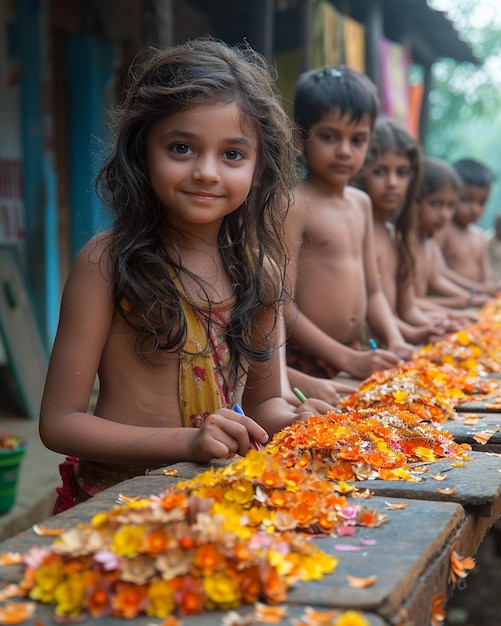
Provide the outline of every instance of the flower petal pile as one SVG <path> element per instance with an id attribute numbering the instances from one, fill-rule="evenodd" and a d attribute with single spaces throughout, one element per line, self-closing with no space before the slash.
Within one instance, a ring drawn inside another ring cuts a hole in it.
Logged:
<path id="1" fill-rule="evenodd" d="M 118 505 L 95 516 L 89 524 L 81 524 L 66 531 L 54 540 L 50 547 L 32 549 L 24 556 L 25 572 L 20 587 L 31 599 L 54 605 L 57 616 L 74 617 L 86 613 L 94 618 L 110 616 L 130 619 L 142 614 L 162 619 L 175 612 L 181 615 L 197 614 L 205 610 L 227 610 L 260 600 L 278 604 L 286 599 L 288 588 L 298 582 L 319 579 L 336 568 L 337 559 L 320 551 L 310 539 L 312 532 L 331 533 L 346 526 L 382 524 L 384 517 L 358 504 L 350 504 L 345 494 L 351 488 L 318 478 L 304 469 L 291 468 L 264 452 L 251 450 L 247 455 L 227 467 L 202 473 L 190 481 L 182 482 L 160 494 Z"/>
<path id="2" fill-rule="evenodd" d="M 501 319 L 496 322 L 484 319 L 475 324 L 470 325 L 455 333 L 449 334 L 446 338 L 435 343 L 426 345 L 419 350 L 418 356 L 424 356 L 431 362 L 439 364 L 447 364 L 473 373 L 485 375 L 491 373 L 501 373 Z"/>
<path id="3" fill-rule="evenodd" d="M 341 400 L 341 407 L 355 409 L 387 406 L 409 411 L 428 421 L 443 422 L 454 418 L 456 406 L 475 397 L 486 397 L 498 389 L 498 381 L 483 378 L 475 374 L 447 364 L 438 365 L 422 357 L 387 370 L 376 372 L 364 381 L 355 392 Z"/>
<path id="4" fill-rule="evenodd" d="M 265 449 L 271 455 L 283 459 L 288 467 L 305 467 L 320 476 L 339 481 L 375 479 L 419 481 L 423 466 L 412 467 L 413 463 L 428 463 L 443 458 L 464 461 L 469 459 L 467 444 L 457 444 L 449 433 L 423 420 L 417 414 L 394 407 L 351 410 L 342 413 L 331 412 L 323 416 L 312 416 L 306 421 L 298 421 L 276 434 Z"/>

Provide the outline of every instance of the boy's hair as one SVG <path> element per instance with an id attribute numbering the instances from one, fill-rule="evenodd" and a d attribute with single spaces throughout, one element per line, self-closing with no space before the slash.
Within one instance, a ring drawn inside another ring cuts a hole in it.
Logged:
<path id="1" fill-rule="evenodd" d="M 423 159 L 423 167 L 422 180 L 416 198 L 418 201 L 427 196 L 437 191 L 446 187 L 451 187 L 459 192 L 463 184 L 460 177 L 452 166 L 440 159 L 434 158 L 426 155 Z"/>
<path id="2" fill-rule="evenodd" d="M 152 190 L 146 158 L 146 143 L 151 128 L 158 120 L 194 107 L 224 103 L 236 103 L 242 112 L 244 124 L 256 133 L 258 141 L 254 181 L 246 201 L 232 213 L 224 217 L 219 233 L 220 252 L 235 294 L 235 302 L 226 335 L 235 371 L 241 354 L 251 360 L 266 360 L 270 356 L 271 344 L 267 336 L 262 338 L 257 318 L 264 307 L 274 308 L 281 297 L 281 287 L 285 273 L 286 250 L 283 243 L 282 228 L 295 182 L 293 124 L 280 102 L 266 59 L 246 45 L 231 47 L 221 41 L 204 37 L 167 49 L 148 49 L 133 62 L 123 100 L 112 117 L 115 138 L 110 155 L 99 173 L 96 185 L 98 194 L 111 209 L 114 217 L 109 250 L 113 284 L 114 304 L 119 314 L 137 332 L 139 349 L 144 354 L 157 349 L 169 351 L 179 349 L 186 337 L 186 324 L 180 300 L 187 297 L 177 289 L 172 277 L 186 275 L 166 211 Z M 208 296 L 204 314 L 210 319 L 210 304 Z M 205 286 L 200 277 L 193 276 L 203 291 Z"/>
<path id="3" fill-rule="evenodd" d="M 399 123 L 394 120 L 379 116 L 375 122 L 367 155 L 362 169 L 354 182 L 359 187 L 363 189 L 365 177 L 384 154 L 391 152 L 408 158 L 412 173 L 403 205 L 392 218 L 395 228 L 395 233 L 400 260 L 399 271 L 402 279 L 414 270 L 414 259 L 412 251 L 416 218 L 415 213 L 415 200 L 421 182 L 423 157 L 420 143 L 409 134 Z"/>
<path id="4" fill-rule="evenodd" d="M 459 175 L 463 183 L 481 187 L 488 187 L 490 188 L 496 179 L 496 174 L 486 165 L 474 159 L 468 158 L 464 158 L 452 163 L 455 170 Z"/>
<path id="5" fill-rule="evenodd" d="M 351 121 L 357 122 L 367 113 L 372 126 L 379 112 L 380 104 L 377 87 L 366 75 L 352 68 L 343 65 L 338 67 L 329 67 L 318 70 L 311 70 L 302 74 L 297 81 L 294 104 L 294 118 L 299 126 L 303 139 L 307 138 L 309 129 L 325 115 L 333 110 L 338 110 L 341 116 L 349 114 Z"/>

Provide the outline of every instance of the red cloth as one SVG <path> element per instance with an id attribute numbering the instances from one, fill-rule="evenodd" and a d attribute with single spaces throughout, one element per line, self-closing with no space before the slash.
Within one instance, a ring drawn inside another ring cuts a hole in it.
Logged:
<path id="1" fill-rule="evenodd" d="M 54 515 L 63 511 L 71 508 L 75 505 L 75 501 L 78 491 L 78 486 L 75 474 L 75 468 L 78 463 L 78 457 L 68 456 L 63 463 L 59 464 L 59 471 L 63 482 L 62 486 L 56 488 L 57 498 L 53 508 L 52 514 Z"/>

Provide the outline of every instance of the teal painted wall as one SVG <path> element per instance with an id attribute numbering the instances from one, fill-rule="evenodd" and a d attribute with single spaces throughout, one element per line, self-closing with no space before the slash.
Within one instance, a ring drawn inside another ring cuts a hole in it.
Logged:
<path id="1" fill-rule="evenodd" d="M 111 84 L 116 56 L 116 47 L 110 43 L 103 43 L 90 36 L 69 37 L 67 43 L 67 64 L 69 84 L 70 114 L 69 127 L 70 159 L 71 246 L 73 257 L 94 233 L 109 225 L 94 191 L 95 179 L 103 152 L 103 140 L 105 132 L 105 114 L 108 104 L 106 98 L 107 88 Z"/>

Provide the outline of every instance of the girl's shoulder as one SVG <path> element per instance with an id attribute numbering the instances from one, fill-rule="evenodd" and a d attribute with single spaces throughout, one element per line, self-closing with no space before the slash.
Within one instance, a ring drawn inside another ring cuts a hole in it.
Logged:
<path id="1" fill-rule="evenodd" d="M 111 234 L 105 230 L 93 236 L 79 251 L 75 259 L 73 267 L 73 271 L 89 271 L 93 272 L 98 270 L 101 275 L 108 275 L 109 246 L 111 239 Z"/>

